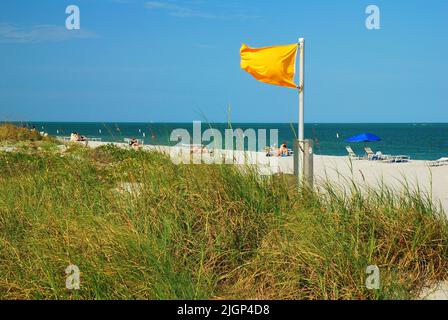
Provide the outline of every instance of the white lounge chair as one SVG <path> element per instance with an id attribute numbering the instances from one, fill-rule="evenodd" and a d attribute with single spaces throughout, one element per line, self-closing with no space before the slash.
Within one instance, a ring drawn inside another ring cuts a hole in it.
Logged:
<path id="1" fill-rule="evenodd" d="M 370 160 L 384 160 L 391 156 L 388 155 L 384 155 L 379 151 L 378 150 L 375 154 L 370 147 L 365 147 L 364 149 L 367 155 L 367 159 Z"/>
<path id="2" fill-rule="evenodd" d="M 408 162 L 410 159 L 410 157 L 406 155 L 402 155 L 392 156 L 389 155 L 384 158 L 386 159 L 383 159 L 383 162 L 390 163 L 399 163 Z"/>
<path id="3" fill-rule="evenodd" d="M 428 164 L 430 166 L 439 166 L 448 165 L 448 157 L 443 157 L 439 159 L 434 161 L 429 161 Z"/>
<path id="4" fill-rule="evenodd" d="M 349 158 L 355 160 L 359 160 L 363 159 L 363 157 L 357 156 L 355 152 L 354 152 L 350 146 L 347 146 L 345 147 L 348 153 Z"/>
<path id="5" fill-rule="evenodd" d="M 68 142 L 70 141 L 70 137 L 66 136 L 56 136 L 56 140 L 57 139 L 61 141 Z"/>
<path id="6" fill-rule="evenodd" d="M 91 141 L 91 139 L 84 138 L 86 139 L 84 140 L 76 140 L 76 135 L 71 134 L 73 135 L 69 136 L 56 136 L 56 139 L 65 142 L 82 143 L 83 143 L 87 146 L 88 145 L 88 141 Z M 93 138 L 94 140 L 92 141 L 101 141 L 101 138 Z"/>
<path id="7" fill-rule="evenodd" d="M 375 154 L 370 147 L 365 147 L 364 149 L 366 153 L 367 157 L 369 160 L 373 160 L 374 156 L 375 156 Z"/>

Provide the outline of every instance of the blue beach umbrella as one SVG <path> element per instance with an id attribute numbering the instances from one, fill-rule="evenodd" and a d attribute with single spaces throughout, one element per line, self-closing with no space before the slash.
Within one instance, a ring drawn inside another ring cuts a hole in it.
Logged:
<path id="1" fill-rule="evenodd" d="M 345 141 L 348 142 L 366 142 L 377 141 L 381 141 L 381 138 L 371 133 L 363 133 L 356 135 L 346 139 Z"/>

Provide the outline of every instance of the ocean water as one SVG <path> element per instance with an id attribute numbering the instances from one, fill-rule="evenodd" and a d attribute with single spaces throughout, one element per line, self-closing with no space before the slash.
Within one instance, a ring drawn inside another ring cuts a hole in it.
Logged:
<path id="1" fill-rule="evenodd" d="M 374 124 L 320 123 L 310 124 L 305 124 L 305 137 L 314 140 L 316 154 L 327 155 L 346 155 L 345 145 L 350 145 L 357 154 L 364 154 L 363 147 L 368 144 L 375 152 L 380 150 L 383 154 L 402 155 L 408 155 L 413 159 L 419 159 L 430 160 L 448 156 L 448 123 L 426 123 Z M 181 128 L 188 130 L 192 136 L 193 123 L 97 123 L 31 122 L 19 124 L 30 127 L 35 126 L 38 131 L 45 131 L 51 135 L 68 136 L 75 131 L 85 136 L 99 138 L 103 141 L 122 142 L 124 138 L 133 138 L 144 139 L 145 144 L 153 144 L 172 145 L 177 142 L 170 142 L 170 134 L 174 129 Z M 255 130 L 266 129 L 268 133 L 267 141 L 269 141 L 269 129 L 278 129 L 279 143 L 286 142 L 287 146 L 292 146 L 298 124 L 278 123 L 232 123 L 232 129 L 240 128 L 244 130 L 251 128 Z M 373 133 L 381 137 L 383 141 L 367 143 L 346 143 L 344 139 L 363 132 Z M 225 129 L 229 127 L 227 123 L 202 123 L 202 132 L 211 127 L 220 130 L 223 134 Z"/>

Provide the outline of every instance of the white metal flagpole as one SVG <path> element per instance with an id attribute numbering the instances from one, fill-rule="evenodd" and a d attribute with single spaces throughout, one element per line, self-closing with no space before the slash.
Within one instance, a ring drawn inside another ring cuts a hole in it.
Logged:
<path id="1" fill-rule="evenodd" d="M 304 38 L 299 38 L 299 86 L 298 90 L 299 96 L 299 106 L 298 129 L 298 134 L 299 146 L 298 151 L 299 155 L 298 160 L 298 178 L 300 183 L 304 183 L 304 172 L 303 168 L 304 160 L 304 103 L 304 50 L 305 42 Z"/>

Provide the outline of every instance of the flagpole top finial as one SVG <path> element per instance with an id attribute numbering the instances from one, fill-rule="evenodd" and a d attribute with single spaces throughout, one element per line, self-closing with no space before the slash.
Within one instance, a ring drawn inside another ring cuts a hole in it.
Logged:
<path id="1" fill-rule="evenodd" d="M 304 38 L 299 38 L 298 42 L 299 40 L 299 43 L 304 43 L 305 38 L 304 40 Z"/>

